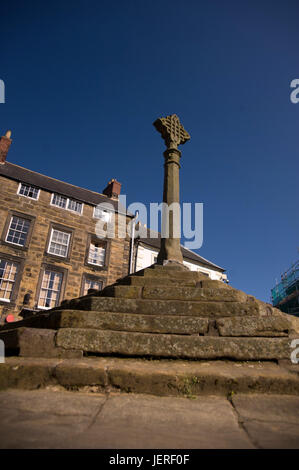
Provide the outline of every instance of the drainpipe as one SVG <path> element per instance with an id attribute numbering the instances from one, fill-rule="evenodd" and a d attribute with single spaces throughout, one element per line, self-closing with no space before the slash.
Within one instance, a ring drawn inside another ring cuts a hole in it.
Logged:
<path id="1" fill-rule="evenodd" d="M 132 220 L 131 225 L 132 223 L 131 236 L 131 244 L 130 251 L 129 270 L 129 274 L 130 274 L 134 271 L 133 269 L 134 251 L 135 230 L 135 228 L 136 223 L 139 213 L 139 211 L 136 211 L 135 214 L 134 218 Z"/>

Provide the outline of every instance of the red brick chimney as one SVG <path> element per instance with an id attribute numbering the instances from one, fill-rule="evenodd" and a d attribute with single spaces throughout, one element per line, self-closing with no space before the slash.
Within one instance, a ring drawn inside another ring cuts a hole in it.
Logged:
<path id="1" fill-rule="evenodd" d="M 121 189 L 122 184 L 115 179 L 111 179 L 108 184 L 106 188 L 103 190 L 103 194 L 109 197 L 110 198 L 114 198 L 118 199 L 119 195 L 120 195 Z"/>
<path id="2" fill-rule="evenodd" d="M 12 142 L 11 138 L 11 132 L 12 131 L 8 130 L 5 135 L 0 138 L 0 164 L 4 164 L 5 163 L 9 148 Z"/>

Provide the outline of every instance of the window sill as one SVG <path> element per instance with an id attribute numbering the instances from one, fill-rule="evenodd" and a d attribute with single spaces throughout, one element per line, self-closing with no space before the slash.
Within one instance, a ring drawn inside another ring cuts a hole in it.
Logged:
<path id="1" fill-rule="evenodd" d="M 85 266 L 86 266 L 92 270 L 95 271 L 107 271 L 108 269 L 108 267 L 107 266 L 103 266 L 92 264 L 85 262 Z"/>
<path id="2" fill-rule="evenodd" d="M 12 308 L 14 308 L 16 304 L 15 301 L 10 300 L 6 300 L 0 299 L 0 305 L 2 306 L 6 306 Z"/>
<path id="3" fill-rule="evenodd" d="M 2 240 L 0 242 L 1 245 L 8 246 L 13 249 L 24 251 L 28 251 L 28 246 L 23 246 L 7 242 L 8 241 Z"/>

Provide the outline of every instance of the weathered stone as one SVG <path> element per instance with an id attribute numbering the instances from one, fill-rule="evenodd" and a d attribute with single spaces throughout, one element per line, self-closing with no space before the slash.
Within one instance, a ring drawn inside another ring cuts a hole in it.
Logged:
<path id="1" fill-rule="evenodd" d="M 241 302 L 246 302 L 247 298 L 247 295 L 241 291 L 234 289 L 226 289 L 193 287 L 171 287 L 173 288 L 165 287 L 144 287 L 142 293 L 142 298 L 149 299 L 161 300 L 165 299 L 174 300 L 201 301 L 213 301 L 232 302 L 236 301 Z M 115 290 L 116 296 L 121 296 L 121 291 L 117 291 L 122 288 L 118 286 Z"/>
<path id="2" fill-rule="evenodd" d="M 288 320 L 291 324 L 291 330 L 292 334 L 299 335 L 299 318 L 292 315 L 287 315 Z M 282 313 L 279 310 L 280 314 Z M 277 310 L 276 308 L 275 310 Z"/>
<path id="3" fill-rule="evenodd" d="M 299 449 L 299 397 L 285 396 L 282 397 L 270 395 L 242 395 L 237 394 L 232 396 L 232 401 L 234 406 L 243 425 L 247 430 L 252 439 L 259 444 L 260 447 L 268 449 L 274 448 L 277 449 Z"/>
<path id="4" fill-rule="evenodd" d="M 155 277 L 133 276 L 129 276 L 119 281 L 118 280 L 118 284 L 125 285 L 140 286 L 157 287 L 166 286 L 173 287 L 177 286 L 196 287 L 199 281 L 196 279 L 187 280 L 164 277 Z"/>
<path id="5" fill-rule="evenodd" d="M 66 328 L 58 331 L 56 338 L 57 346 L 67 349 L 77 349 L 100 354 L 117 354 L 131 356 L 148 356 L 199 359 L 210 359 L 227 358 L 237 360 L 269 360 L 288 359 L 291 351 L 289 338 L 237 338 L 198 336 L 190 336 L 123 332 L 106 330 L 78 329 L 70 329 Z"/>
<path id="6" fill-rule="evenodd" d="M 65 309 L 93 310 L 105 312 L 117 312 L 161 315 L 165 314 L 170 315 L 184 315 L 199 316 L 222 317 L 226 316 L 259 315 L 259 309 L 258 304 L 251 302 L 217 302 L 179 301 L 163 300 L 137 299 L 128 299 L 90 296 L 79 298 L 75 299 L 62 306 Z"/>
<path id="7" fill-rule="evenodd" d="M 260 318 L 247 316 L 243 317 L 225 318 L 216 320 L 216 325 L 219 331 L 220 336 L 259 336 L 263 337 L 288 336 L 291 325 L 288 319 L 281 315 L 282 316 L 262 317 Z"/>
<path id="8" fill-rule="evenodd" d="M 256 303 L 258 305 L 260 314 L 261 316 L 265 317 L 274 315 L 279 312 L 279 315 L 281 315 L 281 311 L 279 311 L 269 304 L 261 301 L 252 296 L 250 296 L 248 297 L 252 299 L 252 302 Z"/>
<path id="9" fill-rule="evenodd" d="M 45 314 L 46 313 L 38 313 L 36 314 L 31 316 L 25 319 L 9 323 L 5 323 L 4 325 L 0 326 L 0 333 L 3 331 L 14 329 L 22 327 L 39 328 L 44 328 L 45 320 L 49 317 L 49 313 Z"/>
<path id="10" fill-rule="evenodd" d="M 218 289 L 218 288 L 230 290 L 234 288 L 233 287 L 221 281 L 216 280 L 212 280 L 208 278 L 205 278 L 200 281 L 200 286 L 203 288 L 207 288 Z"/>
<path id="11" fill-rule="evenodd" d="M 11 388 L 29 389 L 30 390 L 37 389 L 57 383 L 53 375 L 53 372 L 58 362 L 58 359 L 22 358 L 11 358 L 7 357 L 4 364 L 0 364 L 0 390 L 3 390 Z"/>
<path id="12" fill-rule="evenodd" d="M 169 206 L 179 204 L 179 174 L 181 153 L 177 147 L 190 139 L 190 135 L 185 130 L 181 124 L 177 115 L 173 114 L 164 118 L 157 119 L 154 123 L 155 128 L 160 132 L 167 148 L 164 154 L 165 161 L 164 166 L 164 175 L 163 202 Z M 163 217 L 162 226 L 166 230 L 167 236 L 161 236 L 161 245 L 157 260 L 157 264 L 163 264 L 168 262 L 180 263 L 183 267 L 183 258 L 181 250 L 180 239 L 178 234 L 180 227 L 180 217 L 176 210 L 164 211 L 161 217 Z"/>
<path id="13" fill-rule="evenodd" d="M 14 329 L 0 332 L 0 339 L 4 341 L 6 354 L 9 354 L 10 350 L 14 351 L 18 350 L 20 356 L 35 357 L 44 357 L 48 358 L 55 357 L 64 357 L 68 358 L 77 357 L 82 357 L 82 351 L 66 351 L 63 349 L 56 347 L 55 340 L 56 330 L 21 327 L 23 328 Z"/>
<path id="14" fill-rule="evenodd" d="M 231 392 L 238 393 L 244 392 L 271 393 L 294 395 L 299 395 L 299 377 L 274 363 L 268 362 L 196 361 L 173 360 L 161 359 L 109 358 L 97 357 L 77 359 L 56 359 L 18 358 L 12 357 L 6 359 L 6 363 L 0 366 L 0 390 L 4 390 L 9 388 L 34 389 L 50 386 L 62 386 L 66 388 L 79 389 L 86 387 L 101 389 L 105 388 L 136 393 L 149 393 L 153 395 L 176 396 L 186 395 L 191 396 L 211 394 L 226 395 Z"/>
<path id="15" fill-rule="evenodd" d="M 164 315 L 149 315 L 102 312 L 91 311 L 91 312 L 71 310 L 54 311 L 47 322 L 48 327 L 55 329 L 64 328 L 85 328 L 104 329 L 130 331 L 140 332 L 157 333 L 190 334 L 206 334 L 208 326 L 208 318 Z"/>
<path id="16" fill-rule="evenodd" d="M 143 287 L 135 286 L 110 286 L 101 291 L 100 290 L 99 296 L 117 297 L 130 299 L 141 298 L 142 288 Z"/>
<path id="17" fill-rule="evenodd" d="M 236 362 L 216 360 L 212 362 L 200 361 L 185 361 L 181 360 L 171 361 L 165 359 L 159 360 L 152 359 L 151 361 L 131 359 L 116 359 L 107 368 L 109 383 L 114 387 L 127 392 L 138 393 L 150 393 L 159 395 L 174 396 L 180 395 L 195 396 L 209 394 L 223 394 L 249 392 L 264 393 L 286 393 L 291 395 L 299 393 L 299 378 L 292 377 L 286 370 L 271 362 Z"/>
<path id="18" fill-rule="evenodd" d="M 162 266 L 154 266 L 138 272 L 134 274 L 146 278 L 154 278 L 152 277 L 177 280 L 186 281 L 194 281 L 199 282 L 199 281 L 207 279 L 205 275 L 201 273 L 194 271 L 183 271 L 176 269 L 171 269 L 170 267 Z"/>
<path id="19" fill-rule="evenodd" d="M 56 366 L 54 374 L 59 384 L 67 388 L 72 387 L 92 386 L 95 385 L 102 387 L 108 386 L 106 369 L 107 367 L 107 362 L 104 358 L 100 363 L 96 358 L 90 358 L 90 360 L 72 360 L 64 361 Z"/>

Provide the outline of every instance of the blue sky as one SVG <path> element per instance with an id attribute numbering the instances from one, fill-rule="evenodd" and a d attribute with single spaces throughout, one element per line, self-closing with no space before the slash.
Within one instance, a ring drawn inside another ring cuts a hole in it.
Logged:
<path id="1" fill-rule="evenodd" d="M 1 4 L 1 58 L 0 77 L 6 84 L 6 104 L 0 104 L 0 132 L 12 129 L 13 142 L 7 160 L 25 167 L 100 192 L 112 176 L 123 183 L 122 192 L 126 194 L 128 202 L 140 201 L 147 204 L 161 200 L 163 179 L 163 143 L 152 124 L 157 117 L 177 113 L 192 139 L 182 147 L 181 192 L 182 202 L 204 202 L 204 242 L 199 254 L 226 268 L 232 285 L 267 302 L 276 277 L 298 258 L 298 234 L 299 106 L 290 102 L 290 82 L 299 76 L 298 46 L 299 42 L 298 16 L 299 6 L 297 1 L 164 0 L 72 1 L 12 1 Z"/>

